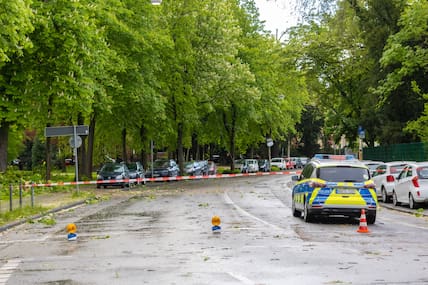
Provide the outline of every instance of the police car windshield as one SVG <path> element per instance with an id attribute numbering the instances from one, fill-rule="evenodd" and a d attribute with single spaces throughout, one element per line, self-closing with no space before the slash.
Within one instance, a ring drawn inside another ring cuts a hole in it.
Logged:
<path id="1" fill-rule="evenodd" d="M 317 173 L 318 178 L 326 181 L 343 182 L 361 182 L 365 181 L 369 179 L 369 174 L 367 169 L 363 168 L 354 167 L 346 166 L 326 166 L 318 168 Z"/>

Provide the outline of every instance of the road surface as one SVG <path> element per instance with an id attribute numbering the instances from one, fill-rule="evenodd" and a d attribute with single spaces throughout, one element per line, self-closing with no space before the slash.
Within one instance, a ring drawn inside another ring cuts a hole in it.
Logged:
<path id="1" fill-rule="evenodd" d="M 25 224 L 0 234 L 0 284 L 187 284 L 291 284 L 428 284 L 428 223 L 427 218 L 380 207 L 376 223 L 368 226 L 370 233 L 358 233 L 359 222 L 341 218 L 325 220 L 309 224 L 291 214 L 290 175 L 275 175 L 271 176 L 212 179 L 151 184 L 136 191 L 123 191 L 123 195 L 101 203 L 83 206 L 55 214 L 56 225 L 48 227 L 42 223 Z M 78 237 L 76 241 L 68 241 L 65 226 L 70 223 L 76 223 Z M 221 219 L 221 233 L 212 233 L 211 217 L 217 214 Z"/>

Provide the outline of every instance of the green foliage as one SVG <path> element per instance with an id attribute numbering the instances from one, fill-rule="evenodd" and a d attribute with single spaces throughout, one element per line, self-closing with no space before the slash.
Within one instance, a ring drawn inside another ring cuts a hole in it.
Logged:
<path id="1" fill-rule="evenodd" d="M 0 138 L 0 146 L 6 146 L 10 159 L 17 157 L 25 145 L 27 161 L 31 148 L 32 160 L 28 166 L 41 173 L 45 171 L 46 150 L 43 141 L 43 129 L 49 125 L 93 124 L 95 135 L 86 139 L 81 151 L 91 156 L 89 163 L 100 164 L 109 156 L 142 156 L 149 151 L 150 141 L 154 141 L 157 149 L 169 151 L 182 163 L 186 148 L 201 149 L 209 145 L 227 151 L 233 159 L 237 153 L 244 153 L 265 143 L 266 136 L 278 141 L 293 136 L 305 146 L 299 149 L 307 154 L 316 151 L 318 139 L 338 141 L 345 134 L 351 147 L 356 145 L 358 125 L 365 127 L 367 144 L 399 142 L 428 137 L 426 127 L 427 110 L 423 113 L 428 87 L 426 77 L 427 2 L 422 0 L 407 1 L 403 0 L 338 1 L 336 6 L 332 0 L 315 1 L 298 0 L 298 9 L 308 11 L 304 16 L 308 21 L 292 30 L 281 43 L 266 33 L 253 0 L 235 1 L 164 0 L 160 6 L 152 6 L 148 1 L 112 0 L 0 1 L 2 29 L 0 51 L 0 129 L 9 131 L 9 139 L 3 134 Z M 66 138 L 54 139 L 53 163 L 62 169 L 64 158 L 71 153 Z M 27 138 L 19 134 L 25 129 L 35 130 L 37 139 Z M 6 156 L 3 148 L 0 152 L 3 167 Z M 54 179 L 70 179 L 68 174 Z M 312 8 L 320 4 L 319 14 Z"/>
<path id="2" fill-rule="evenodd" d="M 428 50 L 427 46 L 428 28 L 428 1 L 416 0 L 406 7 L 399 20 L 400 31 L 390 37 L 386 46 L 382 57 L 380 61 L 384 68 L 391 68 L 391 71 L 382 85 L 378 87 L 378 92 L 383 95 L 384 105 L 389 104 L 395 93 L 400 92 L 400 99 L 406 102 L 405 106 L 400 106 L 401 109 L 405 108 L 402 112 L 411 113 L 412 117 L 407 117 L 408 124 L 406 130 L 415 134 L 425 140 L 428 138 L 428 131 L 426 126 L 428 107 L 427 103 L 428 85 L 427 81 L 428 67 Z"/>
<path id="3" fill-rule="evenodd" d="M 17 54 L 18 56 L 22 55 L 23 50 L 30 47 L 31 43 L 26 35 L 34 28 L 31 22 L 33 15 L 30 6 L 31 1 L 25 0 L 26 1 L 16 0 L 0 0 L 0 25 L 2 28 L 0 31 L 0 69 L 4 62 L 9 61 L 11 56 Z"/>
<path id="4" fill-rule="evenodd" d="M 44 207 L 34 207 L 28 206 L 20 208 L 9 211 L 2 213 L 0 213 L 0 225 L 2 225 L 15 221 L 23 219 L 27 219 L 32 216 L 33 216 L 44 213 L 50 209 L 48 209 Z"/>
<path id="5" fill-rule="evenodd" d="M 38 220 L 39 223 L 42 223 L 48 226 L 53 226 L 57 223 L 56 222 L 55 218 L 53 214 L 49 214 L 44 216 L 39 219 Z"/>

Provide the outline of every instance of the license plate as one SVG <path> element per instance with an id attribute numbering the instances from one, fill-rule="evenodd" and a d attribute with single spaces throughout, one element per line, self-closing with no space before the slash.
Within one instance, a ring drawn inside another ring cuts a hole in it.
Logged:
<path id="1" fill-rule="evenodd" d="M 355 193 L 355 189 L 348 189 L 344 188 L 346 189 L 336 189 L 336 193 L 339 194 L 353 194 Z"/>

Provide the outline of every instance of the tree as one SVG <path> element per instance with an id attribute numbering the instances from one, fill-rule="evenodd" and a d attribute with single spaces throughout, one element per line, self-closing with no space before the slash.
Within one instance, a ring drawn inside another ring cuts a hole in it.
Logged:
<path id="1" fill-rule="evenodd" d="M 93 5 L 93 1 L 72 1 L 61 0 L 57 1 L 34 1 L 32 8 L 38 11 L 34 23 L 35 31 L 30 35 L 35 47 L 26 54 L 26 61 L 21 68 L 26 71 L 29 77 L 27 89 L 32 96 L 28 98 L 27 105 L 38 112 L 32 113 L 32 119 L 38 123 L 33 126 L 39 129 L 45 126 L 51 126 L 55 124 L 78 124 L 79 120 L 88 117 L 92 110 L 92 103 L 95 99 L 95 94 L 105 94 L 104 87 L 105 82 L 100 82 L 104 77 L 108 65 L 114 64 L 115 57 L 106 43 L 102 28 L 98 26 L 96 16 L 99 5 Z M 49 137 L 46 141 L 47 156 L 46 160 L 47 166 L 46 179 L 49 179 L 50 171 L 50 140 Z"/>
<path id="2" fill-rule="evenodd" d="M 2 28 L 0 32 L 0 94 L 1 98 L 0 103 L 0 172 L 5 172 L 8 161 L 8 155 L 7 157 L 10 127 L 18 123 L 22 124 L 21 118 L 26 114 L 21 112 L 24 98 L 23 91 L 21 88 L 23 80 L 15 63 L 21 59 L 24 51 L 31 47 L 31 42 L 28 38 L 28 34 L 34 29 L 31 21 L 33 14 L 30 8 L 30 1 L 6 0 L 0 1 L 0 22 Z"/>
<path id="3" fill-rule="evenodd" d="M 385 80 L 378 90 L 384 97 L 384 104 L 386 105 L 396 91 L 406 90 L 406 93 L 400 92 L 400 97 L 403 103 L 404 99 L 406 103 L 400 107 L 408 111 L 412 116 L 405 130 L 413 133 L 424 140 L 428 139 L 428 130 L 426 126 L 428 115 L 428 104 L 426 103 L 428 98 L 428 83 L 426 79 L 428 72 L 428 50 L 427 46 L 428 30 L 428 2 L 419 0 L 416 0 L 406 7 L 399 20 L 400 30 L 389 38 L 382 57 L 380 61 L 383 67 L 391 71 L 387 76 Z M 421 111 L 423 100 L 425 101 L 423 113 Z"/>

